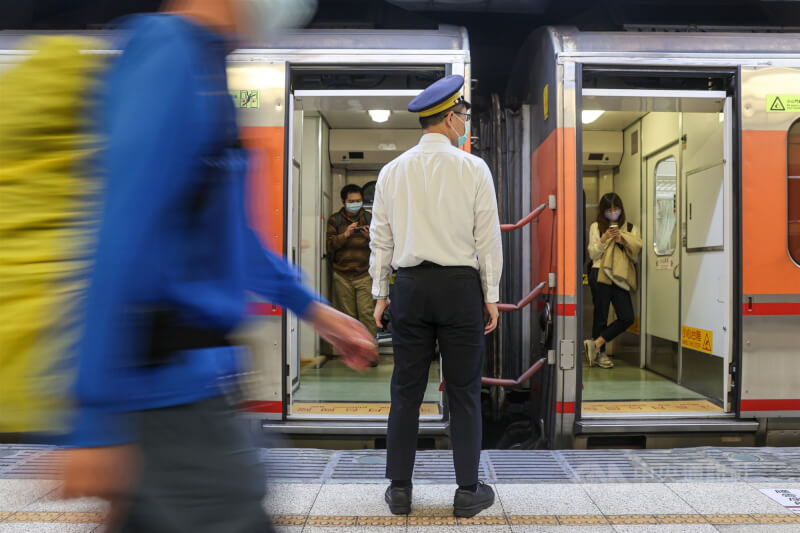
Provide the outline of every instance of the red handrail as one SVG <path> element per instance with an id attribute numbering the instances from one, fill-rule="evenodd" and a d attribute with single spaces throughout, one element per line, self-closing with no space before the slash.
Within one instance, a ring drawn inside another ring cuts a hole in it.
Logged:
<path id="1" fill-rule="evenodd" d="M 543 203 L 535 209 L 529 214 L 515 224 L 500 224 L 501 231 L 507 232 L 518 229 L 528 224 L 535 219 L 547 208 L 547 204 Z"/>
<path id="2" fill-rule="evenodd" d="M 547 282 L 541 282 L 524 298 L 516 304 L 508 304 L 502 303 L 498 304 L 498 310 L 504 312 L 515 311 L 519 310 L 528 305 L 544 290 L 547 285 Z"/>
<path id="3" fill-rule="evenodd" d="M 482 377 L 481 381 L 483 385 L 498 386 L 517 386 L 529 380 L 535 373 L 539 371 L 546 362 L 546 358 L 541 358 L 535 363 L 525 372 L 518 378 L 516 380 L 512 379 Z"/>

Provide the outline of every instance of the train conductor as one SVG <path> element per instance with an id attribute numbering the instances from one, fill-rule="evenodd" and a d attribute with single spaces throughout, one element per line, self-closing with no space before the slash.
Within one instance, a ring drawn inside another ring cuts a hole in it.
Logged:
<path id="1" fill-rule="evenodd" d="M 478 480 L 482 429 L 480 396 L 485 334 L 497 328 L 499 285 L 502 268 L 502 248 L 495 192 L 491 173 L 483 160 L 459 149 L 469 138 L 470 104 L 462 97 L 463 76 L 450 75 L 430 85 L 409 104 L 408 110 L 418 114 L 424 132 L 418 144 L 383 167 L 376 184 L 371 229 L 370 274 L 373 280 L 372 294 L 377 301 L 374 316 L 379 328 L 385 308 L 390 305 L 395 365 L 391 382 L 391 406 L 388 424 L 386 477 L 392 481 L 384 497 L 393 514 L 409 514 L 411 506 L 412 479 L 419 423 L 419 414 L 437 341 L 441 352 L 445 387 L 449 402 L 451 437 L 457 484 L 454 500 L 454 515 L 469 518 L 494 504 L 494 490 Z M 392 268 L 397 270 L 391 301 L 387 301 Z"/>

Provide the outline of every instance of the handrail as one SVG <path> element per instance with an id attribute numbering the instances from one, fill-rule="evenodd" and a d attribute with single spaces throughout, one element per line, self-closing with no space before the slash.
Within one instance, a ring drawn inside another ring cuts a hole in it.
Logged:
<path id="1" fill-rule="evenodd" d="M 515 230 L 520 228 L 528 224 L 535 219 L 547 208 L 547 204 L 543 203 L 522 219 L 515 224 L 501 224 L 500 227 L 501 231 L 506 232 Z"/>
<path id="2" fill-rule="evenodd" d="M 498 310 L 504 312 L 515 311 L 519 310 L 528 305 L 544 290 L 548 283 L 543 281 L 539 284 L 524 298 L 516 304 L 510 304 L 502 303 L 498 304 Z"/>
<path id="3" fill-rule="evenodd" d="M 481 379 L 482 385 L 499 386 L 504 386 L 508 387 L 513 386 L 517 386 L 527 381 L 535 374 L 539 371 L 546 362 L 546 358 L 541 358 L 517 379 L 510 379 L 483 377 Z"/>

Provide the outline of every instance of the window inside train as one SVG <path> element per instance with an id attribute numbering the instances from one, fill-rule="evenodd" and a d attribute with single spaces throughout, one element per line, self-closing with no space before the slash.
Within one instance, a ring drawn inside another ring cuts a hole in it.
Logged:
<path id="1" fill-rule="evenodd" d="M 677 224 L 676 206 L 677 188 L 677 163 L 675 158 L 671 156 L 659 161 L 655 169 L 655 190 L 654 221 L 654 246 L 655 254 L 661 256 L 668 256 L 674 253 L 675 248 Z"/>
<path id="2" fill-rule="evenodd" d="M 787 189 L 788 195 L 788 249 L 791 256 L 795 263 L 800 264 L 800 119 L 792 124 L 789 130 L 788 137 L 788 185 Z"/>

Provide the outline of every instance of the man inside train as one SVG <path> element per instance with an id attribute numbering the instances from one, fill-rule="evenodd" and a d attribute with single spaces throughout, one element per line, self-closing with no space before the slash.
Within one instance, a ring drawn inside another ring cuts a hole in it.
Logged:
<path id="1" fill-rule="evenodd" d="M 394 359 L 388 427 L 386 476 L 392 481 L 384 496 L 393 514 L 409 514 L 411 507 L 412 479 L 419 424 L 419 414 L 437 341 L 441 352 L 445 388 L 449 403 L 454 465 L 458 487 L 454 496 L 454 515 L 471 517 L 494 504 L 494 490 L 478 480 L 482 427 L 480 392 L 485 336 L 497 327 L 499 284 L 503 261 L 498 212 L 492 176 L 484 160 L 459 149 L 469 139 L 469 103 L 462 98 L 463 76 L 450 75 L 432 84 L 410 103 L 407 110 L 419 114 L 424 133 L 418 144 L 383 167 L 377 181 L 373 210 L 370 270 L 373 280 L 372 294 L 377 300 L 374 317 L 379 326 L 386 306 L 391 305 Z M 391 269 L 397 269 L 391 303 L 387 302 Z"/>
<path id="2" fill-rule="evenodd" d="M 371 292 L 372 280 L 368 272 L 370 251 L 369 244 L 370 239 L 369 228 L 371 221 L 371 214 L 363 208 L 363 196 L 361 188 L 353 183 L 343 186 L 340 194 L 343 205 L 341 209 L 328 218 L 326 232 L 326 245 L 327 253 L 330 258 L 333 272 L 332 279 L 333 304 L 335 308 L 356 319 L 366 326 L 374 338 L 378 330 L 372 316 L 375 304 Z"/>
<path id="3" fill-rule="evenodd" d="M 378 358 L 373 338 L 361 323 L 326 305 L 302 286 L 297 272 L 282 259 L 265 250 L 246 222 L 244 198 L 245 153 L 240 148 L 233 106 L 226 82 L 226 56 L 247 28 L 264 30 L 279 16 L 268 7 L 277 7 L 283 20 L 292 13 L 314 9 L 307 1 L 174 0 L 167 2 L 164 13 L 135 16 L 125 24 L 126 45 L 108 73 L 102 117 L 108 144 L 102 158 L 106 172 L 104 204 L 87 303 L 76 390 L 78 409 L 74 445 L 65 467 L 65 496 L 100 496 L 112 501 L 112 530 L 126 532 L 167 532 L 271 531 L 263 501 L 266 486 L 260 459 L 251 441 L 252 437 L 234 409 L 239 400 L 238 376 L 247 369 L 242 347 L 232 346 L 228 334 L 242 321 L 249 290 L 298 314 L 339 350 L 346 364 L 362 370 Z"/>

